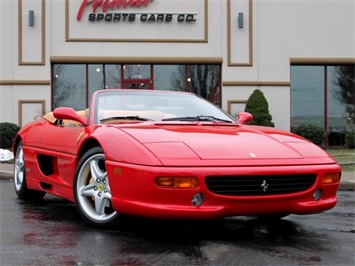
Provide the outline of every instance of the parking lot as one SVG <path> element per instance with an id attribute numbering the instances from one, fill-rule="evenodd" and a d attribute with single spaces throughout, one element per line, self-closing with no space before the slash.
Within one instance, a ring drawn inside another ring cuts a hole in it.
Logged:
<path id="1" fill-rule="evenodd" d="M 92 228 L 86 225 L 78 213 L 74 204 L 53 196 L 47 195 L 42 202 L 32 203 L 19 200 L 13 190 L 13 182 L 9 180 L 0 180 L 0 265 L 7 265 L 354 265 L 355 221 L 354 212 L 355 202 L 354 191 L 342 191 L 338 193 L 339 202 L 335 208 L 324 213 L 305 216 L 292 215 L 278 221 L 271 222 L 249 217 L 234 217 L 211 221 L 171 221 L 128 217 L 124 217 L 116 227 L 105 230 Z"/>

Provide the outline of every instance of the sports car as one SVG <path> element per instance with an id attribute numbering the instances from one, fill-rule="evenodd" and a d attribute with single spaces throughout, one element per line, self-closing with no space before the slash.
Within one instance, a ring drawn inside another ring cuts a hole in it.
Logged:
<path id="1" fill-rule="evenodd" d="M 22 199 L 32 200 L 42 198 L 47 192 L 75 203 L 80 214 L 90 224 L 96 226 L 113 225 L 124 215 L 169 219 L 213 219 L 231 216 L 281 217 L 291 214 L 311 214 L 333 209 L 337 202 L 336 195 L 341 175 L 341 167 L 323 150 L 305 139 L 289 132 L 269 127 L 255 126 L 247 124 L 253 119 L 250 113 L 240 112 L 235 119 L 211 103 L 192 93 L 151 90 L 106 89 L 93 92 L 90 108 L 78 111 L 68 107 L 60 107 L 23 127 L 16 136 L 14 144 L 14 185 L 17 196 Z"/>

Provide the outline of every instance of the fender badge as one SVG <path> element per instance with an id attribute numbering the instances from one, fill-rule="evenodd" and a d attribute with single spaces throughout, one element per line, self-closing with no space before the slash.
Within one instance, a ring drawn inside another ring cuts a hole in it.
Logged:
<path id="1" fill-rule="evenodd" d="M 258 157 L 254 154 L 255 153 L 250 152 L 249 155 L 254 158 Z"/>

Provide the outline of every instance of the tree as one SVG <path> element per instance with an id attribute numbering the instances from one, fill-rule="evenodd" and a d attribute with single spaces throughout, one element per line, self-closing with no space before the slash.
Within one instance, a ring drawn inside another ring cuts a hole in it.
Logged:
<path id="1" fill-rule="evenodd" d="M 333 82 L 336 86 L 333 87 L 333 95 L 340 103 L 345 105 L 345 109 L 347 116 L 348 121 L 351 125 L 355 125 L 355 65 L 342 65 L 336 67 L 336 74 Z"/>
<path id="2" fill-rule="evenodd" d="M 66 100 L 74 97 L 74 93 L 76 89 L 76 84 L 71 82 L 71 81 L 66 80 L 66 78 L 62 78 L 63 74 L 65 71 L 65 66 L 60 64 L 57 64 L 53 66 L 53 70 L 54 76 L 52 81 L 53 85 L 53 108 L 59 107 L 62 106 L 66 106 Z"/>
<path id="3" fill-rule="evenodd" d="M 256 89 L 250 96 L 247 101 L 246 104 L 245 111 L 251 113 L 253 116 L 253 121 L 249 124 L 256 125 L 274 127 L 274 123 L 272 121 L 272 117 L 270 113 L 269 114 L 268 103 L 264 96 L 263 92 L 258 89 Z"/>
<path id="4" fill-rule="evenodd" d="M 1 124 L 0 122 L 0 148 L 7 149 L 11 149 L 12 146 L 16 135 L 20 128 L 19 126 L 13 123 L 6 122 L 2 122 Z"/>
<path id="5" fill-rule="evenodd" d="M 204 98 L 218 106 L 220 106 L 220 100 L 221 69 L 220 65 L 180 65 L 179 70 L 176 74 L 174 73 L 171 83 L 175 91 L 176 90 L 185 90 L 187 81 L 188 91 L 196 94 Z"/>
<path id="6" fill-rule="evenodd" d="M 220 105 L 220 65 L 189 65 L 188 70 L 188 75 L 191 80 L 189 83 L 189 91 L 199 95 L 204 98 L 218 106 Z"/>
<path id="7" fill-rule="evenodd" d="M 178 67 L 178 71 L 173 73 L 171 80 L 171 82 L 172 90 L 177 91 L 183 91 L 185 90 L 186 76 L 186 65 L 179 65 Z"/>

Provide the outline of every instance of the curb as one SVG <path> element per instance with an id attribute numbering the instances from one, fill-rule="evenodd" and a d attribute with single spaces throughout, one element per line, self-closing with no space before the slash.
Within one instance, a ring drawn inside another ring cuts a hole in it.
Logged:
<path id="1" fill-rule="evenodd" d="M 347 181 L 346 182 L 340 183 L 338 191 L 355 191 L 355 182 Z"/>
<path id="2" fill-rule="evenodd" d="M 0 180 L 7 180 L 12 181 L 13 179 L 13 175 L 12 173 L 0 172 Z"/>

